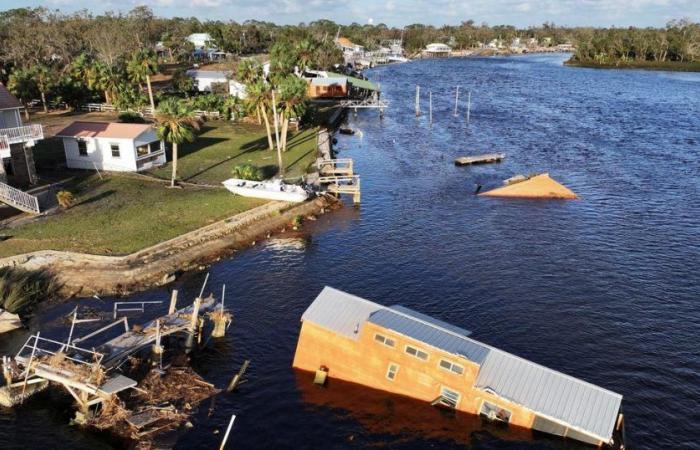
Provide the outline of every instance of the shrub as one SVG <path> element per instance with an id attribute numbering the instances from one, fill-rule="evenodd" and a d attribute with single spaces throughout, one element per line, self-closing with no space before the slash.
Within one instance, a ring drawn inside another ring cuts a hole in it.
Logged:
<path id="1" fill-rule="evenodd" d="M 255 181 L 260 181 L 264 179 L 264 174 L 262 170 L 258 167 L 250 164 L 243 164 L 235 166 L 232 172 L 233 176 L 237 178 Z"/>
<path id="2" fill-rule="evenodd" d="M 293 217 L 292 224 L 293 230 L 297 231 L 297 230 L 301 229 L 303 220 L 301 215 L 297 215 Z"/>
<path id="3" fill-rule="evenodd" d="M 4 267 L 0 269 L 0 307 L 14 314 L 26 314 L 30 312 L 32 308 L 42 300 L 52 296 L 56 292 L 58 285 L 54 277 L 45 271 L 32 271 L 15 267 Z"/>
<path id="4" fill-rule="evenodd" d="M 71 207 L 75 203 L 75 199 L 73 194 L 69 191 L 65 190 L 61 190 L 56 194 L 56 198 L 58 203 L 61 208 L 67 209 Z"/>
<path id="5" fill-rule="evenodd" d="M 135 112 L 121 112 L 118 117 L 119 122 L 124 123 L 146 123 L 145 119 L 139 114 Z"/>

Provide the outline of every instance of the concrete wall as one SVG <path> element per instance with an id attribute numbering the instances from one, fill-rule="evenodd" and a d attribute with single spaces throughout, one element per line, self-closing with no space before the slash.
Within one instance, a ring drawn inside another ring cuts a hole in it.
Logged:
<path id="1" fill-rule="evenodd" d="M 439 396 L 443 386 L 461 394 L 456 410 L 477 415 L 484 400 L 511 411 L 510 424 L 530 429 L 534 420 L 533 412 L 492 394 L 473 388 L 479 366 L 467 360 L 431 347 L 370 323 L 364 323 L 357 341 L 337 334 L 309 322 L 303 322 L 293 364 L 295 368 L 312 372 L 323 366 L 330 368 L 327 376 L 432 403 Z M 464 366 L 464 374 L 459 375 L 438 367 L 441 358 Z M 429 356 L 427 362 L 416 358 L 404 352 L 406 343 L 428 352 Z M 395 348 L 391 348 L 374 341 L 376 332 L 396 340 Z M 390 363 L 399 364 L 398 374 L 392 382 L 385 376 Z"/>

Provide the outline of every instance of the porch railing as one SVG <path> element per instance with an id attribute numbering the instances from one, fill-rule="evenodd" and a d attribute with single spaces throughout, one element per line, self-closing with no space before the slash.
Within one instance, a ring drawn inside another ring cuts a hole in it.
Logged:
<path id="1" fill-rule="evenodd" d="M 0 149 L 8 149 L 10 144 L 23 143 L 32 140 L 39 140 L 43 139 L 43 127 L 39 124 L 31 124 L 12 128 L 4 128 L 0 129 Z"/>

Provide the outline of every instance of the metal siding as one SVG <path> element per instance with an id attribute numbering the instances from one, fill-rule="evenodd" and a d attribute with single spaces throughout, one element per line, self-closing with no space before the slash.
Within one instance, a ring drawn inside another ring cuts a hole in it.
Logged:
<path id="1" fill-rule="evenodd" d="M 451 330 L 444 329 L 438 325 L 439 321 L 428 322 L 407 312 L 400 311 L 392 307 L 378 310 L 370 315 L 367 321 L 392 330 L 433 347 L 465 358 L 478 364 L 482 363 L 489 350 L 483 345 Z"/>
<path id="2" fill-rule="evenodd" d="M 534 411 L 556 419 L 592 434 L 607 439 L 611 437 L 622 396 L 585 382 L 525 360 L 496 349 L 491 349 L 477 376 L 476 387 L 481 388 L 489 387 L 501 396 Z"/>
<path id="3" fill-rule="evenodd" d="M 356 340 L 359 336 L 359 332 L 371 313 L 384 308 L 380 305 L 326 286 L 302 316 L 302 321 L 308 321 Z M 357 334 L 355 330 L 355 325 L 359 325 Z"/>

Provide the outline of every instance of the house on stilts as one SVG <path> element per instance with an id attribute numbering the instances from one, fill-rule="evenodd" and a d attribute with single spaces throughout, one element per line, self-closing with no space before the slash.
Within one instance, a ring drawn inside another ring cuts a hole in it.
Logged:
<path id="1" fill-rule="evenodd" d="M 326 286 L 304 313 L 293 366 L 304 371 L 316 372 L 317 378 L 338 379 L 428 402 L 434 405 L 482 416 L 494 421 L 561 436 L 595 445 L 619 445 L 623 437 L 623 418 L 620 412 L 622 396 L 598 386 L 545 367 L 472 339 L 468 331 L 398 305 L 387 307 Z"/>

